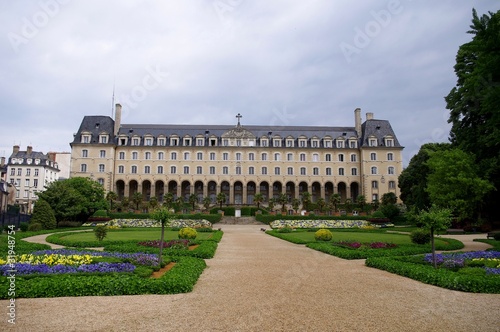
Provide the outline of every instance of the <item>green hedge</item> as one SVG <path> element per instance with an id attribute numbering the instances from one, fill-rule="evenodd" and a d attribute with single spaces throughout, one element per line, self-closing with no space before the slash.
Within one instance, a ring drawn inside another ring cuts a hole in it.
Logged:
<path id="1" fill-rule="evenodd" d="M 281 239 L 292 243 L 299 244 L 306 244 L 309 242 L 304 240 L 296 238 L 289 238 L 285 236 L 289 233 L 280 233 L 279 231 L 275 230 L 266 231 L 266 233 L 270 235 Z"/>
<path id="2" fill-rule="evenodd" d="M 425 283 L 448 289 L 468 292 L 481 293 L 491 293 L 500 294 L 500 277 L 496 276 L 487 276 L 463 274 L 446 269 L 435 269 L 430 265 L 415 264 L 410 262 L 406 262 L 404 257 L 371 257 L 364 262 L 368 266 L 383 270 L 413 279 Z"/>
<path id="3" fill-rule="evenodd" d="M 368 218 L 365 216 L 335 216 L 319 215 L 319 216 L 312 214 L 307 215 L 309 216 L 286 215 L 276 214 L 278 215 L 265 215 L 256 215 L 256 220 L 264 223 L 269 224 L 275 220 L 365 220 Z"/>
<path id="4" fill-rule="evenodd" d="M 132 273 L 118 273 L 106 275 L 85 276 L 71 275 L 55 275 L 48 277 L 24 278 L 20 276 L 16 277 L 16 298 L 31 298 L 73 296 L 99 296 L 122 295 L 155 294 L 172 294 L 190 292 L 193 288 L 206 266 L 205 260 L 192 257 L 178 257 L 173 260 L 177 263 L 168 273 L 157 279 L 144 278 Z M 7 299 L 10 282 L 6 277 L 0 277 L 0 299 Z"/>
<path id="5" fill-rule="evenodd" d="M 222 217 L 222 215 L 216 213 L 217 211 L 213 214 L 204 214 L 200 213 L 192 214 L 175 214 L 175 218 L 180 219 L 205 219 L 212 223 L 216 223 L 220 221 Z M 139 213 L 127 212 L 125 213 L 108 213 L 108 217 L 112 219 L 150 219 L 150 213 Z"/>

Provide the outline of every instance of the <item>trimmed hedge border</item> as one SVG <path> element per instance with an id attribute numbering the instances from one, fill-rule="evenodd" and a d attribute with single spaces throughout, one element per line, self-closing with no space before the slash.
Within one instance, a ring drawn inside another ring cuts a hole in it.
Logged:
<path id="1" fill-rule="evenodd" d="M 276 214 L 278 215 L 256 215 L 256 220 L 264 223 L 269 224 L 275 220 L 367 220 L 368 216 L 337 216 L 319 215 L 309 214 L 308 216 L 286 215 Z"/>
<path id="2" fill-rule="evenodd" d="M 500 277 L 469 275 L 462 274 L 445 269 L 434 269 L 430 264 L 429 266 L 407 262 L 404 261 L 404 257 L 370 257 L 365 261 L 365 265 L 371 267 L 397 274 L 406 277 L 425 283 L 448 289 L 476 293 L 487 293 L 500 294 Z"/>
<path id="3" fill-rule="evenodd" d="M 165 248 L 163 250 L 163 255 L 170 257 L 194 257 L 198 258 L 207 259 L 213 258 L 215 254 L 218 244 L 216 241 L 205 240 L 201 241 L 195 241 L 194 243 L 200 245 L 193 250 L 184 250 Z M 137 243 L 137 241 L 130 241 L 126 242 L 122 241 L 119 243 L 110 243 L 105 245 L 104 247 L 106 251 L 113 251 L 125 253 L 143 252 L 148 253 L 153 253 L 158 254 L 160 248 L 142 246 Z"/>
<path id="4" fill-rule="evenodd" d="M 177 257 L 173 259 L 177 264 L 168 272 L 158 279 L 146 278 L 142 278 L 133 274 L 116 273 L 108 275 L 90 276 L 60 275 L 56 275 L 49 277 L 34 277 L 28 278 L 16 277 L 16 298 L 31 298 L 73 296 L 100 296 L 123 295 L 156 294 L 173 294 L 190 292 L 193 288 L 206 266 L 205 261 L 201 259 L 192 257 Z M 0 299 L 7 299 L 10 282 L 6 277 L 0 277 Z"/>
<path id="5" fill-rule="evenodd" d="M 399 245 L 395 248 L 385 249 L 382 248 L 378 249 L 351 249 L 332 245 L 331 243 L 325 243 L 311 242 L 306 244 L 307 247 L 316 250 L 341 258 L 350 260 L 355 259 L 365 259 L 371 257 L 389 257 L 411 255 L 422 254 L 431 252 L 431 248 L 430 245 L 417 245 L 411 244 L 403 245 Z M 446 241 L 450 244 L 445 246 L 436 244 L 437 250 L 455 250 L 462 249 L 464 246 L 462 242 L 451 239 L 454 241 Z"/>

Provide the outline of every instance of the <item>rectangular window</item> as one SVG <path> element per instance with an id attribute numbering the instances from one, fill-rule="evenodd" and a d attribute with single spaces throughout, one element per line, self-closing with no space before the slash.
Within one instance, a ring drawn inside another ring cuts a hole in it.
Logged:
<path id="1" fill-rule="evenodd" d="M 357 168 L 352 168 L 351 171 L 351 175 L 356 176 L 357 176 Z"/>
<path id="2" fill-rule="evenodd" d="M 327 167 L 329 168 L 326 168 L 326 174 L 327 176 L 331 176 L 332 174 L 331 168 Z"/>
<path id="3" fill-rule="evenodd" d="M 163 160 L 164 158 L 164 152 L 158 152 L 158 160 Z"/>
<path id="4" fill-rule="evenodd" d="M 236 160 L 239 161 L 241 160 L 241 155 L 242 157 L 241 153 L 237 152 L 239 153 L 236 153 Z"/>
<path id="5" fill-rule="evenodd" d="M 17 176 L 18 174 L 18 176 L 22 176 L 22 168 L 18 168 Z"/>
<path id="6" fill-rule="evenodd" d="M 150 174 L 151 171 L 150 166 L 145 166 L 144 169 L 144 173 L 146 174 Z"/>
<path id="7" fill-rule="evenodd" d="M 124 167 L 125 166 L 121 165 L 119 166 L 118 167 L 118 173 L 123 174 L 124 172 Z"/>
<path id="8" fill-rule="evenodd" d="M 82 137 L 83 144 L 84 143 L 89 143 L 90 141 L 90 136 L 86 135 Z"/>
<path id="9" fill-rule="evenodd" d="M 124 160 L 125 158 L 125 152 L 120 152 L 119 154 L 119 158 L 120 160 Z"/>
<path id="10" fill-rule="evenodd" d="M 17 169 L 13 168 L 12 167 L 10 175 L 13 176 L 15 176 L 15 172 L 16 170 Z"/>
<path id="11" fill-rule="evenodd" d="M 204 139 L 197 139 L 197 146 L 203 146 L 204 144 Z"/>
<path id="12" fill-rule="evenodd" d="M 339 170 L 339 175 L 342 176 L 344 175 L 344 168 L 339 168 L 338 172 Z"/>
<path id="13" fill-rule="evenodd" d="M 159 138 L 157 141 L 157 145 L 162 146 L 166 145 L 165 144 L 165 139 L 163 138 Z"/>
<path id="14" fill-rule="evenodd" d="M 241 175 L 241 166 L 236 166 L 236 175 Z"/>
<path id="15" fill-rule="evenodd" d="M 356 145 L 356 141 L 350 141 L 350 148 L 356 148 L 357 144 Z"/>
<path id="16" fill-rule="evenodd" d="M 101 138 L 100 139 L 101 143 L 106 144 L 107 144 L 108 138 L 108 136 L 107 135 L 103 135 L 99 137 Z"/>
<path id="17" fill-rule="evenodd" d="M 313 175 L 319 175 L 319 168 L 315 167 L 314 169 L 313 167 Z"/>
<path id="18" fill-rule="evenodd" d="M 261 171 L 262 175 L 267 175 L 267 167 L 262 167 Z"/>
<path id="19" fill-rule="evenodd" d="M 249 167 L 249 173 L 248 171 L 249 175 L 254 175 L 254 167 L 252 166 Z"/>
<path id="20" fill-rule="evenodd" d="M 378 182 L 376 181 L 372 181 L 372 187 L 373 189 L 377 189 L 378 187 Z"/>
<path id="21" fill-rule="evenodd" d="M 293 161 L 293 154 L 292 153 L 288 153 L 287 156 L 287 161 Z"/>
<path id="22" fill-rule="evenodd" d="M 262 153 L 261 158 L 262 161 L 267 161 L 267 153 Z"/>
<path id="23" fill-rule="evenodd" d="M 211 175 L 214 175 L 216 171 L 215 167 L 214 166 L 210 166 L 210 167 L 209 171 Z"/>
<path id="24" fill-rule="evenodd" d="M 82 156 L 83 158 L 87 158 L 88 156 L 88 150 L 84 149 L 83 151 L 82 149 Z"/>
<path id="25" fill-rule="evenodd" d="M 189 166 L 184 166 L 183 170 L 184 172 L 184 174 L 189 174 Z"/>
<path id="26" fill-rule="evenodd" d="M 305 167 L 301 167 L 300 170 L 300 174 L 302 175 L 306 175 L 307 174 L 306 169 Z"/>
<path id="27" fill-rule="evenodd" d="M 300 140 L 299 145 L 301 147 L 305 147 L 306 145 L 306 141 L 304 140 Z"/>
<path id="28" fill-rule="evenodd" d="M 171 155 L 171 160 L 177 160 L 177 153 L 176 152 L 172 152 Z"/>
<path id="29" fill-rule="evenodd" d="M 146 138 L 145 141 L 145 145 L 148 146 L 152 146 L 153 144 L 153 139 L 151 138 Z"/>
<path id="30" fill-rule="evenodd" d="M 132 174 L 136 174 L 137 172 L 137 165 L 136 167 L 135 165 L 131 167 L 131 172 Z"/>
<path id="31" fill-rule="evenodd" d="M 190 153 L 189 152 L 185 152 L 184 155 L 184 160 L 190 160 Z"/>
<path id="32" fill-rule="evenodd" d="M 105 165 L 103 164 L 99 164 L 99 168 L 98 169 L 100 173 L 106 172 L 105 171 Z"/>
<path id="33" fill-rule="evenodd" d="M 135 146 L 139 145 L 139 139 L 138 138 L 134 138 L 132 141 L 132 145 L 136 145 Z"/>
<path id="34" fill-rule="evenodd" d="M 158 166 L 157 169 L 157 173 L 159 174 L 163 174 L 164 170 L 163 166 Z"/>
<path id="35" fill-rule="evenodd" d="M 151 152 L 145 152 L 145 158 L 146 160 L 150 160 L 152 155 Z"/>
<path id="36" fill-rule="evenodd" d="M 280 175 L 280 167 L 275 167 L 274 171 L 275 175 Z"/>
<path id="37" fill-rule="evenodd" d="M 293 175 L 293 167 L 288 167 L 287 170 L 287 174 L 289 175 Z"/>
<path id="38" fill-rule="evenodd" d="M 138 153 L 136 152 L 132 152 L 132 158 L 133 160 L 137 160 L 138 158 Z"/>
<path id="39" fill-rule="evenodd" d="M 31 174 L 31 170 L 32 169 L 28 168 L 26 170 L 26 176 L 30 176 Z"/>
<path id="40" fill-rule="evenodd" d="M 223 153 L 223 160 L 227 160 L 226 161 L 230 158 L 227 157 L 229 156 L 228 153 Z"/>
<path id="41" fill-rule="evenodd" d="M 197 155 L 197 160 L 203 160 L 203 153 L 202 152 L 198 152 Z"/>
<path id="42" fill-rule="evenodd" d="M 389 189 L 395 189 L 396 187 L 395 181 L 389 181 L 388 184 Z"/>
<path id="43" fill-rule="evenodd" d="M 25 187 L 29 187 L 30 185 L 30 179 L 25 179 Z"/>
<path id="44" fill-rule="evenodd" d="M 80 171 L 83 172 L 87 172 L 87 165 L 85 164 L 81 164 L 81 168 Z"/>
<path id="45" fill-rule="evenodd" d="M 24 196 L 23 194 L 24 198 L 28 198 L 29 194 L 29 190 L 24 190 Z"/>
<path id="46" fill-rule="evenodd" d="M 211 152 L 210 155 L 210 160 L 212 160 L 212 161 L 216 159 L 216 154 L 213 152 Z"/>
<path id="47" fill-rule="evenodd" d="M 171 166 L 170 173 L 172 174 L 176 174 L 176 166 Z"/>
<path id="48" fill-rule="evenodd" d="M 355 154 L 351 154 L 350 158 L 351 156 L 351 162 L 356 162 L 357 160 L 357 156 Z"/>
<path id="49" fill-rule="evenodd" d="M 226 175 L 228 174 L 228 167 L 226 166 L 224 166 L 222 170 L 223 170 L 223 174 Z"/>
<path id="50" fill-rule="evenodd" d="M 331 160 L 331 154 L 326 154 L 325 158 L 326 160 L 326 161 L 330 162 Z"/>
<path id="51" fill-rule="evenodd" d="M 39 176 L 39 169 L 35 169 L 34 172 L 34 176 Z"/>
<path id="52" fill-rule="evenodd" d="M 197 174 L 202 174 L 202 166 L 197 166 Z"/>
<path id="53" fill-rule="evenodd" d="M 106 156 L 106 151 L 104 150 L 100 150 L 100 158 L 105 158 Z"/>

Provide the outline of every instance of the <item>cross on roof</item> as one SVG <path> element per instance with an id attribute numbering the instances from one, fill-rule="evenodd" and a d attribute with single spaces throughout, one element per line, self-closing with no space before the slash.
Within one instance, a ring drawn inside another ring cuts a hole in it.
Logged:
<path id="1" fill-rule="evenodd" d="M 240 126 L 240 120 L 242 117 L 242 116 L 239 112 L 236 116 L 236 117 L 238 120 L 238 124 L 236 125 Z"/>

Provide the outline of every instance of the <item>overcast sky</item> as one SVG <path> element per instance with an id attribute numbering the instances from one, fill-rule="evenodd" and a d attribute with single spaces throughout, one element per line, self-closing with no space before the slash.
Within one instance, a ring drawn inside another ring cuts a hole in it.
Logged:
<path id="1" fill-rule="evenodd" d="M 342 1 L 322 0 L 297 1 L 273 0 L 113 1 L 42 0 L 38 1 L 0 1 L 0 107 L 1 111 L 0 156 L 9 157 L 16 143 L 24 150 L 31 144 L 36 151 L 70 151 L 69 145 L 84 115 L 111 115 L 113 102 L 123 104 L 123 123 L 194 124 L 236 124 L 236 113 L 242 113 L 242 124 L 278 126 L 289 125 L 354 126 L 354 108 L 361 108 L 364 122 L 366 112 L 374 112 L 375 118 L 389 120 L 404 150 L 405 166 L 423 143 L 448 141 L 449 127 L 444 98 L 457 82 L 453 67 L 459 46 L 471 40 L 469 29 L 473 7 L 481 14 L 500 9 L 499 0 Z"/>

